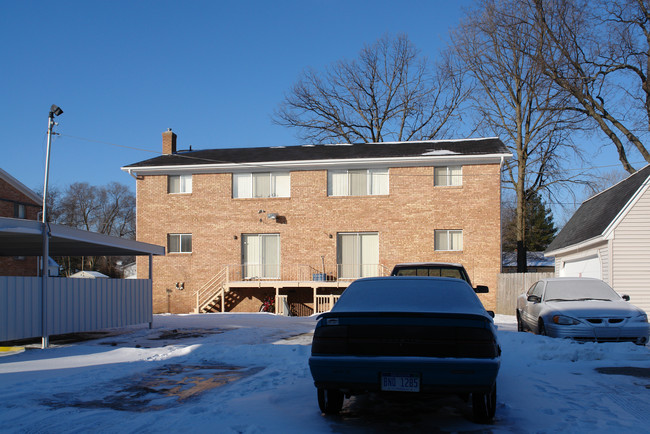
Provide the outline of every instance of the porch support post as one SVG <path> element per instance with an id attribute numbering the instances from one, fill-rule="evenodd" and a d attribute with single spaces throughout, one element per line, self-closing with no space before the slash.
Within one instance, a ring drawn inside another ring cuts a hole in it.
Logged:
<path id="1" fill-rule="evenodd" d="M 275 296 L 274 301 L 275 299 L 274 306 L 275 313 L 277 316 L 279 308 L 279 306 L 278 308 L 279 302 L 279 286 L 275 286 Z"/>
<path id="2" fill-rule="evenodd" d="M 313 299 L 314 313 L 318 313 L 317 310 L 317 306 L 316 301 L 317 297 L 317 287 L 315 284 L 312 289 L 313 289 Z"/>
<path id="3" fill-rule="evenodd" d="M 149 254 L 149 265 L 148 270 L 150 285 L 151 283 L 151 289 L 153 293 L 153 284 L 152 277 L 153 275 L 152 270 L 153 258 L 153 254 Z M 152 329 L 153 325 L 153 321 L 149 322 L 149 329 Z"/>

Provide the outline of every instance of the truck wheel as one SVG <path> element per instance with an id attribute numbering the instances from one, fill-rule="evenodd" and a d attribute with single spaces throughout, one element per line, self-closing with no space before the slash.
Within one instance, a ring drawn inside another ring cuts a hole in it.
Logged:
<path id="1" fill-rule="evenodd" d="M 332 414 L 338 414 L 342 408 L 344 396 L 342 392 L 338 390 L 334 389 L 330 389 L 318 388 L 317 390 L 318 402 L 321 412 L 329 415 Z"/>

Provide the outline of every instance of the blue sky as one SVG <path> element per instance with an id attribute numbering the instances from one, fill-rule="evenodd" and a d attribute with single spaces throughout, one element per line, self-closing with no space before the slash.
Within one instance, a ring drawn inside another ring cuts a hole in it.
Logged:
<path id="1" fill-rule="evenodd" d="M 63 188 L 75 181 L 101 185 L 114 180 L 134 187 L 134 181 L 119 168 L 156 155 L 130 148 L 161 152 L 161 133 L 171 127 L 178 135 L 179 149 L 286 145 L 299 144 L 294 131 L 272 124 L 270 116 L 305 67 L 321 68 L 342 58 L 354 58 L 365 43 L 372 43 L 385 33 L 406 33 L 417 48 L 433 60 L 444 45 L 450 28 L 457 23 L 463 6 L 471 5 L 470 1 L 261 1 L 109 1 L 63 1 L 54 2 L 14 1 L 2 3 L 3 22 L 0 26 L 2 67 L 0 116 L 4 150 L 1 167 L 33 189 L 42 188 L 45 162 L 47 115 L 52 103 L 65 110 L 55 130 L 62 134 L 53 141 L 49 184 Z"/>
<path id="2" fill-rule="evenodd" d="M 5 1 L 0 8 L 1 59 L 0 78 L 0 123 L 4 150 L 0 166 L 32 189 L 42 189 L 45 163 L 47 116 L 51 104 L 56 104 L 64 110 L 51 151 L 50 186 L 64 188 L 76 181 L 100 186 L 114 180 L 134 188 L 134 180 L 119 167 L 152 157 L 161 151 L 161 133 L 170 127 L 178 134 L 178 149 L 199 149 L 300 144 L 294 131 L 271 123 L 271 114 L 306 67 L 320 70 L 337 60 L 355 58 L 364 44 L 373 42 L 386 33 L 405 33 L 418 49 L 432 60 L 446 44 L 450 28 L 457 25 L 464 8 L 472 6 L 474 0 L 406 0 L 396 1 L 376 0 L 228 1 L 61 1 L 56 2 L 32 1 Z M 594 144 L 595 137 L 589 139 L 594 165 L 607 166 L 601 171 L 621 170 L 613 145 Z M 562 213 L 556 220 L 565 221 L 572 207 Z M 631 160 L 642 168 L 641 159 L 633 153 Z M 578 200 L 585 199 L 584 191 L 578 191 Z"/>

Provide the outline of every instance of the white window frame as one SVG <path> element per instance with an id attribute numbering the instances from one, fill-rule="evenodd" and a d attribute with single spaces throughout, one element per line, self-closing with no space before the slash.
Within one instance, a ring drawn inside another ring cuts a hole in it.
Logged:
<path id="1" fill-rule="evenodd" d="M 167 188 L 168 194 L 188 194 L 192 193 L 192 174 L 183 174 L 179 175 L 168 175 L 168 183 Z M 178 179 L 178 191 L 173 191 L 172 184 L 172 179 Z"/>
<path id="2" fill-rule="evenodd" d="M 389 185 L 389 168 L 376 168 L 374 169 L 342 169 L 328 170 L 328 196 L 375 196 L 388 195 L 390 190 Z M 366 182 L 366 192 L 363 194 L 353 194 L 353 190 L 354 186 L 352 181 L 353 177 L 361 172 L 365 172 Z M 384 176 L 385 181 L 381 182 Z"/>
<path id="3" fill-rule="evenodd" d="M 434 186 L 444 187 L 447 186 L 463 186 L 463 173 L 462 166 L 458 165 L 456 166 L 440 166 L 434 167 Z M 439 179 L 443 179 L 443 181 L 439 183 Z M 457 169 L 458 173 L 454 173 Z"/>
<path id="4" fill-rule="evenodd" d="M 236 199 L 245 198 L 279 198 L 290 197 L 291 185 L 291 172 L 252 172 L 250 173 L 233 173 L 232 184 L 232 197 Z M 268 196 L 266 191 L 262 192 L 258 192 L 256 186 L 256 177 L 268 176 Z"/>
<path id="5" fill-rule="evenodd" d="M 434 230 L 434 251 L 463 251 L 464 238 L 462 230 L 448 230 Z M 439 240 L 439 236 L 445 236 L 445 246 L 440 246 Z M 457 239 L 455 242 L 453 235 L 460 235 L 459 242 Z"/>
<path id="6" fill-rule="evenodd" d="M 192 253 L 192 233 L 169 233 L 167 238 L 167 243 L 168 253 L 172 253 L 185 254 Z M 171 245 L 172 247 L 172 238 L 175 238 L 178 237 L 178 250 L 172 250 Z M 183 239 L 187 240 L 189 238 L 190 247 L 189 251 L 183 249 Z"/>

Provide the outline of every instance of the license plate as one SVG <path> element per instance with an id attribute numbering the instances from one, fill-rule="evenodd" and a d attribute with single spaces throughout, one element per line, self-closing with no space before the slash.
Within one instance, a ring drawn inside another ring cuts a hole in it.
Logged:
<path id="1" fill-rule="evenodd" d="M 414 374 L 388 373 L 382 373 L 381 378 L 381 391 L 388 391 L 411 392 L 420 392 L 420 374 Z"/>

